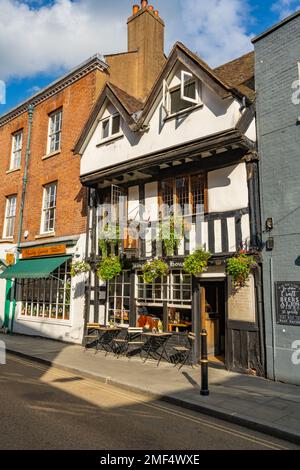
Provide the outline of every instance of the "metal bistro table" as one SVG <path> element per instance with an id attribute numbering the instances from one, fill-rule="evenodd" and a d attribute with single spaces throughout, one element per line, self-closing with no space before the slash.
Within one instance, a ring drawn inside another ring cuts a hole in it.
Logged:
<path id="1" fill-rule="evenodd" d="M 114 344 L 114 340 L 119 334 L 122 330 L 121 328 L 117 327 L 109 327 L 101 326 L 98 331 L 99 331 L 99 337 L 97 343 L 95 355 L 101 349 L 106 351 L 106 356 L 108 352 L 110 352 L 114 353 L 114 349 L 113 348 Z"/>
<path id="2" fill-rule="evenodd" d="M 151 357 L 158 360 L 157 367 L 163 358 L 169 362 L 169 358 L 166 351 L 166 347 L 168 340 L 172 337 L 172 333 L 156 333 L 151 332 L 147 333 L 143 333 L 143 335 L 146 339 L 146 340 L 142 348 L 146 355 L 144 362 L 145 363 L 149 357 Z"/>

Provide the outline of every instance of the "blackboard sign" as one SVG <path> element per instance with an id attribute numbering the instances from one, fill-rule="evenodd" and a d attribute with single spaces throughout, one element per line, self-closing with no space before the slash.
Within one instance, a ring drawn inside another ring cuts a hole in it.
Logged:
<path id="1" fill-rule="evenodd" d="M 276 282 L 276 296 L 277 318 L 277 324 L 296 325 L 300 326 L 300 282 Z"/>

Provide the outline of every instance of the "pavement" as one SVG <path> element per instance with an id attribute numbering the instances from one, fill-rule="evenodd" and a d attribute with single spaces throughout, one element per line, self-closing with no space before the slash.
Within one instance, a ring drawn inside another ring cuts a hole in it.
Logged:
<path id="1" fill-rule="evenodd" d="M 67 344 L 47 339 L 18 335 L 6 335 L 0 334 L 0 340 L 4 341 L 8 352 L 37 361 L 41 363 L 90 378 L 134 392 L 144 394 L 156 400 L 162 400 L 191 410 L 196 411 L 295 443 L 300 445 L 300 387 L 271 381 L 266 379 L 234 373 L 218 368 L 209 368 L 209 381 L 210 395 L 206 397 L 200 396 L 200 368 L 187 366 L 179 370 L 170 364 L 162 363 L 157 367 L 156 363 L 150 361 L 145 364 L 138 358 L 118 358 L 100 352 L 96 355 L 93 349 L 85 351 L 80 345 Z"/>

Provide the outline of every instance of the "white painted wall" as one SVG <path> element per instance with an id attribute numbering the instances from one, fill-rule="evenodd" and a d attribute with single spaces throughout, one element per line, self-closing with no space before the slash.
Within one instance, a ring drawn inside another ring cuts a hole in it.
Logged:
<path id="1" fill-rule="evenodd" d="M 20 301 L 17 304 L 16 311 L 16 315 L 14 327 L 14 332 L 22 334 L 45 337 L 72 343 L 81 343 L 82 341 L 84 326 L 84 293 L 85 275 L 80 275 L 72 279 L 71 313 L 69 322 L 52 321 L 49 319 L 25 319 L 20 315 L 21 305 Z M 80 258 L 76 258 L 77 261 L 83 258 L 85 251 L 85 234 L 82 234 L 74 247 L 68 248 L 67 253 L 72 254 L 80 255 Z"/>
<path id="2" fill-rule="evenodd" d="M 224 212 L 248 207 L 248 192 L 246 166 L 244 162 L 240 164 L 212 171 L 208 173 L 208 200 L 209 212 Z"/>
<path id="3" fill-rule="evenodd" d="M 256 121 L 257 120 L 253 119 L 248 129 L 245 134 L 247 138 L 248 138 L 254 142 L 255 142 L 257 138 L 256 125 Z"/>
<path id="4" fill-rule="evenodd" d="M 148 131 L 144 133 L 130 131 L 127 125 L 124 121 L 121 126 L 124 136 L 108 143 L 97 147 L 100 142 L 100 122 L 93 134 L 90 141 L 81 158 L 81 175 L 116 165 L 150 153 L 159 151 L 172 146 L 181 145 L 190 141 L 208 136 L 234 127 L 241 115 L 239 102 L 232 99 L 223 100 L 210 90 L 206 85 L 202 84 L 201 89 L 201 96 L 203 105 L 186 114 L 163 121 L 164 113 L 162 107 L 162 93 L 158 101 L 153 107 Z M 111 104 L 108 110 L 98 116 L 98 120 L 116 111 Z M 170 86 L 174 85 L 179 78 L 175 76 Z"/>
<path id="5" fill-rule="evenodd" d="M 6 286 L 6 280 L 4 279 L 0 279 L 0 327 L 2 326 L 4 319 L 5 300 Z M 11 252 L 15 253 L 16 247 L 16 245 L 9 243 L 3 243 L 5 244 L 0 244 L 0 259 L 4 260 L 5 262 L 6 255 L 7 253 L 11 253 Z"/>

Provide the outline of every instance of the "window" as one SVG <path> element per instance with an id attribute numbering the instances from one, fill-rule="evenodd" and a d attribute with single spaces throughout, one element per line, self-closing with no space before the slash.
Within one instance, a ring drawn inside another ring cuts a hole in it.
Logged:
<path id="1" fill-rule="evenodd" d="M 121 133 L 121 118 L 119 114 L 115 114 L 101 121 L 101 140 L 109 139 L 110 138 L 119 136 Z"/>
<path id="2" fill-rule="evenodd" d="M 167 83 L 165 80 L 163 87 L 163 107 L 167 115 L 173 115 L 189 109 L 196 105 L 201 104 L 199 89 L 199 81 L 190 73 L 182 70 L 181 75 L 180 85 L 170 89 Z"/>
<path id="3" fill-rule="evenodd" d="M 23 279 L 21 282 L 20 296 L 21 304 L 21 317 L 42 318 L 53 320 L 68 321 L 70 317 L 71 285 L 71 277 L 70 273 L 71 263 L 72 262 L 68 261 L 55 270 L 49 278 L 45 279 Z"/>
<path id="4" fill-rule="evenodd" d="M 42 226 L 41 233 L 47 233 L 54 232 L 55 226 L 56 204 L 57 183 L 53 183 L 44 187 L 43 201 L 42 220 Z"/>
<path id="5" fill-rule="evenodd" d="M 12 152 L 11 157 L 10 170 L 12 170 L 19 169 L 21 165 L 22 143 L 23 145 L 23 130 L 20 131 L 12 135 Z"/>
<path id="6" fill-rule="evenodd" d="M 49 131 L 48 148 L 48 152 L 46 153 L 52 153 L 57 152 L 60 150 L 61 146 L 61 142 L 62 122 L 62 109 L 61 109 L 57 111 L 56 111 L 50 115 L 49 120 Z"/>
<path id="7" fill-rule="evenodd" d="M 17 198 L 16 194 L 11 196 L 7 197 L 6 204 L 5 220 L 4 227 L 4 238 L 13 238 L 14 232 L 16 213 L 16 204 Z"/>
<path id="8" fill-rule="evenodd" d="M 108 308 L 109 318 L 108 316 L 109 323 L 116 324 L 129 324 L 130 298 L 130 271 L 125 271 L 119 276 L 118 276 L 113 280 L 108 282 Z"/>
<path id="9" fill-rule="evenodd" d="M 207 212 L 207 180 L 206 173 L 203 172 L 197 175 L 181 177 L 162 181 L 161 188 L 162 218 L 173 214 L 176 210 L 181 212 L 177 215 L 195 215 L 203 212 Z"/>
<path id="10" fill-rule="evenodd" d="M 178 305 L 176 304 L 190 305 L 192 296 L 192 280 L 191 276 L 181 271 L 171 271 L 171 272 L 168 278 L 168 301 L 170 305 Z"/>

